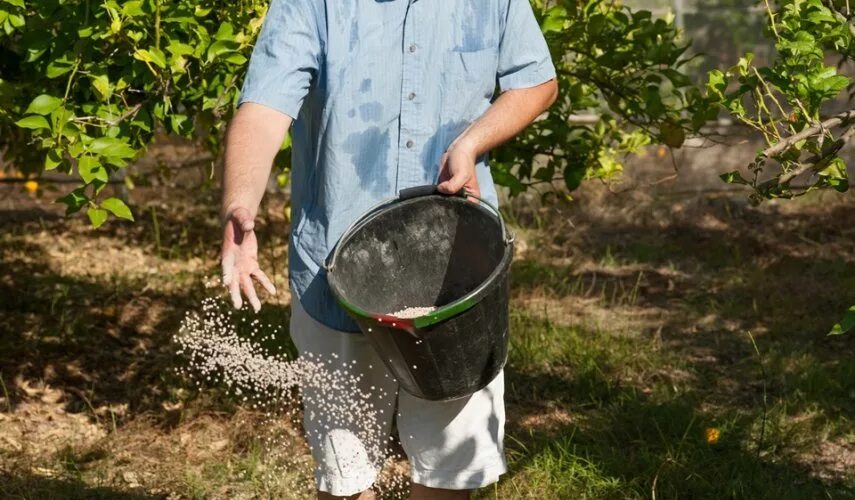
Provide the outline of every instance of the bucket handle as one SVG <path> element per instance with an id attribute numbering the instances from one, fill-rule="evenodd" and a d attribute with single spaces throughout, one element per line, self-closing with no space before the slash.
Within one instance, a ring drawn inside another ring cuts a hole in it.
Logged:
<path id="1" fill-rule="evenodd" d="M 499 209 L 489 202 L 480 197 L 475 195 L 464 188 L 453 194 L 444 193 L 439 191 L 437 185 L 432 184 L 413 187 L 400 190 L 398 196 L 393 198 L 387 199 L 375 205 L 368 210 L 360 217 L 348 226 L 342 235 L 350 234 L 354 228 L 367 219 L 369 215 L 381 208 L 395 201 L 401 201 L 418 197 L 434 195 L 455 196 L 461 197 L 466 199 L 471 198 L 475 199 L 495 213 L 499 221 L 502 233 L 502 239 L 506 245 L 513 243 L 515 239 L 515 235 L 507 229 L 504 219 Z M 334 268 L 338 253 L 339 248 L 337 244 L 332 253 L 324 264 L 324 268 L 329 272 Z"/>

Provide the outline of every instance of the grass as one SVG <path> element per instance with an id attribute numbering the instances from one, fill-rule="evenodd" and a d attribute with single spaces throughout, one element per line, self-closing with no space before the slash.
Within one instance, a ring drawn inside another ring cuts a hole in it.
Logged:
<path id="1" fill-rule="evenodd" d="M 851 486 L 812 478 L 807 469 L 783 458 L 831 437 L 828 431 L 845 429 L 845 421 L 825 428 L 817 427 L 816 408 L 802 407 L 802 411 L 792 412 L 800 403 L 796 395 L 775 401 L 768 409 L 764 442 L 759 443 L 764 412 L 762 406 L 743 409 L 735 406 L 706 408 L 711 381 L 677 353 L 665 350 L 648 340 L 556 326 L 548 321 L 517 314 L 513 323 L 515 335 L 510 365 L 508 399 L 516 418 L 510 421 L 508 445 L 512 473 L 499 487 L 499 498 L 541 498 L 546 491 L 560 498 L 845 498 L 853 494 Z M 707 442 L 706 429 L 715 428 L 721 433 L 716 443 Z M 548 415 L 559 413 L 568 417 L 550 425 Z"/>
<path id="2" fill-rule="evenodd" d="M 573 206 L 541 210 L 519 203 L 507 206 L 521 242 L 512 272 L 511 349 L 506 373 L 508 473 L 498 485 L 477 492 L 478 498 L 855 498 L 853 336 L 830 338 L 824 334 L 855 299 L 855 225 L 852 195 L 737 211 L 701 200 L 641 204 L 631 199 L 603 202 L 594 191 L 580 194 Z M 133 225 L 111 223 L 95 234 L 78 221 L 55 217 L 49 205 L 18 196 L 15 210 L 0 222 L 0 293 L 0 498 L 305 498 L 312 467 L 295 421 L 273 421 L 217 386 L 200 390 L 177 374 L 172 338 L 184 313 L 213 292 L 202 284 L 216 272 L 217 221 L 211 193 L 183 197 L 168 193 L 137 191 L 139 208 L 148 214 Z M 259 225 L 264 265 L 284 292 L 284 236 L 289 231 L 275 196 Z M 289 297 L 286 292 L 262 309 L 262 323 L 287 325 Z M 293 345 L 282 339 L 266 347 L 294 355 Z M 280 443 L 271 451 L 263 441 L 271 435 Z"/>

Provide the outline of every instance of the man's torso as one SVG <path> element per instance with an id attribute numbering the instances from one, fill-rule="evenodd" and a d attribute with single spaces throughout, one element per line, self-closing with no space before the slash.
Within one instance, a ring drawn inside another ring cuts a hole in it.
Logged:
<path id="1" fill-rule="evenodd" d="M 451 142 L 489 107 L 496 85 L 496 70 L 504 1 L 450 2 L 431 0 L 403 1 L 353 0 L 318 2 L 318 20 L 324 45 L 320 66 L 293 129 L 293 168 L 292 189 L 294 222 L 291 259 L 292 286 L 304 297 L 308 310 L 337 310 L 323 283 L 322 263 L 346 227 L 374 204 L 395 196 L 400 189 L 437 182 L 440 158 Z M 477 170 L 482 191 L 487 199 L 496 202 L 496 193 L 487 166 L 480 161 Z M 345 316 L 331 320 L 343 327 L 351 322 Z"/>

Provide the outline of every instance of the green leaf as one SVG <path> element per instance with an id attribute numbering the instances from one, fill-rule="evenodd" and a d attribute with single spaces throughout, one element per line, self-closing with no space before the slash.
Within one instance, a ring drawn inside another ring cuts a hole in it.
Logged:
<path id="1" fill-rule="evenodd" d="M 69 215 L 78 211 L 89 201 L 89 197 L 84 193 L 85 187 L 81 187 L 72 191 L 66 195 L 55 200 L 66 205 L 66 215 Z"/>
<path id="2" fill-rule="evenodd" d="M 24 8 L 25 8 L 24 0 L 2 0 L 6 3 L 17 7 Z"/>
<path id="3" fill-rule="evenodd" d="M 182 114 L 173 114 L 169 117 L 170 119 L 170 126 L 172 131 L 176 134 L 182 135 L 187 134 L 190 130 L 189 128 L 192 123 L 191 123 L 186 115 Z"/>
<path id="4" fill-rule="evenodd" d="M 247 58 L 242 54 L 236 52 L 231 54 L 224 59 L 225 61 L 239 66 L 244 64 L 247 62 Z"/>
<path id="5" fill-rule="evenodd" d="M 115 216 L 124 219 L 132 221 L 134 220 L 133 216 L 128 206 L 120 199 L 113 197 L 105 199 L 101 204 L 102 207 L 110 212 Z"/>
<path id="6" fill-rule="evenodd" d="M 231 23 L 225 22 L 220 25 L 220 27 L 215 35 L 215 39 L 218 40 L 231 41 L 234 37 L 234 29 Z"/>
<path id="7" fill-rule="evenodd" d="M 642 94 L 644 101 L 646 110 L 652 118 L 657 118 L 665 114 L 666 110 L 665 106 L 662 100 L 662 97 L 660 93 L 660 87 L 651 85 L 644 90 Z"/>
<path id="8" fill-rule="evenodd" d="M 113 88 L 109 81 L 107 75 L 92 76 L 91 83 L 93 88 L 98 96 L 100 100 L 105 101 L 111 97 L 113 92 Z"/>
<path id="9" fill-rule="evenodd" d="M 805 31 L 798 31 L 790 40 L 784 40 L 778 44 L 780 50 L 785 50 L 793 52 L 794 55 L 799 55 L 813 52 L 820 50 L 813 35 Z"/>
<path id="10" fill-rule="evenodd" d="M 502 166 L 494 164 L 492 167 L 492 174 L 495 183 L 509 188 L 511 196 L 515 196 L 525 191 L 526 187 L 513 173 L 508 171 Z"/>
<path id="11" fill-rule="evenodd" d="M 72 70 L 76 61 L 67 54 L 65 54 L 51 61 L 48 65 L 45 73 L 48 78 L 56 78 L 65 74 Z"/>
<path id="12" fill-rule="evenodd" d="M 166 112 L 165 106 L 163 102 L 158 102 L 153 105 L 152 113 L 154 117 L 160 120 L 164 120 Z"/>
<path id="13" fill-rule="evenodd" d="M 135 0 L 133 1 L 129 1 L 124 3 L 122 7 L 122 12 L 124 16 L 129 17 L 143 16 L 145 13 L 142 8 L 143 1 Z"/>
<path id="14" fill-rule="evenodd" d="M 739 74 L 744 75 L 748 74 L 754 55 L 752 52 L 748 52 L 742 57 L 740 57 L 735 68 L 738 68 Z"/>
<path id="15" fill-rule="evenodd" d="M 209 63 L 222 54 L 236 51 L 240 46 L 238 43 L 230 40 L 218 40 L 212 43 L 208 49 L 206 59 Z"/>
<path id="16" fill-rule="evenodd" d="M 166 50 L 175 55 L 181 56 L 194 55 L 194 48 L 190 45 L 184 43 L 172 41 L 166 48 Z"/>
<path id="17" fill-rule="evenodd" d="M 108 174 L 105 168 L 92 156 L 84 156 L 79 159 L 78 164 L 78 170 L 81 177 L 86 184 L 91 184 L 95 179 L 106 183 L 108 179 Z"/>
<path id="18" fill-rule="evenodd" d="M 62 150 L 58 149 L 50 149 L 45 157 L 44 168 L 47 172 L 58 167 L 62 162 Z"/>
<path id="19" fill-rule="evenodd" d="M 51 129 L 50 125 L 45 117 L 37 115 L 31 115 L 17 121 L 15 124 L 22 128 L 36 130 L 43 129 Z"/>
<path id="20" fill-rule="evenodd" d="M 834 23 L 835 19 L 832 15 L 828 9 L 822 8 L 823 9 L 814 10 L 809 13 L 806 18 L 809 21 L 816 24 L 829 23 Z"/>
<path id="21" fill-rule="evenodd" d="M 146 62 L 153 63 L 162 69 L 166 67 L 166 58 L 162 51 L 154 47 L 149 47 L 149 49 L 137 49 L 134 54 L 134 58 Z"/>
<path id="22" fill-rule="evenodd" d="M 848 191 L 849 187 L 849 183 L 848 179 L 833 178 L 825 180 L 826 184 L 831 187 L 835 190 L 842 193 Z"/>
<path id="23" fill-rule="evenodd" d="M 574 166 L 569 166 L 564 169 L 564 177 L 565 185 L 569 192 L 578 188 L 585 177 L 587 170 L 583 165 L 578 165 Z"/>
<path id="24" fill-rule="evenodd" d="M 8 19 L 11 25 L 17 28 L 21 28 L 21 27 L 25 26 L 26 22 L 24 16 L 17 14 L 10 14 Z"/>
<path id="25" fill-rule="evenodd" d="M 534 178 L 545 182 L 549 182 L 553 179 L 554 175 L 554 166 L 551 165 L 547 167 L 542 167 L 537 170 L 534 174 Z"/>
<path id="26" fill-rule="evenodd" d="M 828 335 L 831 336 L 837 335 L 841 335 L 855 328 L 855 306 L 851 306 L 844 316 L 842 320 L 838 323 L 834 325 Z"/>
<path id="27" fill-rule="evenodd" d="M 712 70 L 708 75 L 708 80 L 707 87 L 710 92 L 718 96 L 722 96 L 727 87 L 727 76 L 720 70 Z"/>
<path id="28" fill-rule="evenodd" d="M 850 79 L 842 75 L 833 75 L 835 76 L 828 77 L 822 80 L 817 87 L 829 96 L 833 96 L 848 86 L 850 82 Z"/>
<path id="29" fill-rule="evenodd" d="M 88 216 L 93 227 L 97 229 L 107 220 L 108 214 L 106 210 L 99 208 L 89 208 L 87 211 L 87 216 Z"/>
<path id="30" fill-rule="evenodd" d="M 565 8 L 561 6 L 556 6 L 549 9 L 541 25 L 541 28 L 544 33 L 555 32 L 559 32 L 563 30 L 567 19 L 567 12 Z"/>
<path id="31" fill-rule="evenodd" d="M 741 175 L 738 171 L 732 171 L 730 172 L 724 173 L 719 176 L 725 183 L 732 184 L 740 184 L 747 185 L 750 183 L 745 179 Z"/>
<path id="32" fill-rule="evenodd" d="M 151 117 L 148 111 L 143 107 L 130 122 L 131 125 L 147 132 L 151 132 Z"/>
<path id="33" fill-rule="evenodd" d="M 827 166 L 816 174 L 823 177 L 828 177 L 840 179 L 847 179 L 847 172 L 846 165 L 843 159 L 839 157 L 835 157 L 829 161 Z"/>
<path id="34" fill-rule="evenodd" d="M 202 109 L 203 111 L 215 108 L 221 101 L 219 97 L 205 97 L 203 100 Z"/>
<path id="35" fill-rule="evenodd" d="M 56 109 L 62 104 L 62 99 L 52 96 L 46 94 L 42 94 L 35 98 L 29 105 L 25 113 L 29 114 L 48 115 Z"/>
<path id="36" fill-rule="evenodd" d="M 132 148 L 124 141 L 118 138 L 110 137 L 99 137 L 88 144 L 87 148 L 90 152 L 95 153 L 108 158 L 119 159 L 126 159 L 131 158 L 136 155 L 136 151 Z"/>

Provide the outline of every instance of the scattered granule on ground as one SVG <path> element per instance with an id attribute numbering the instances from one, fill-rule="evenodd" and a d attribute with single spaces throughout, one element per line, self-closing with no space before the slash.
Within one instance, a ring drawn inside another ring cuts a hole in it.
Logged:
<path id="1" fill-rule="evenodd" d="M 425 316 L 438 309 L 434 306 L 429 306 L 427 307 L 409 307 L 396 312 L 390 315 L 402 319 L 411 319 L 420 317 Z"/>

